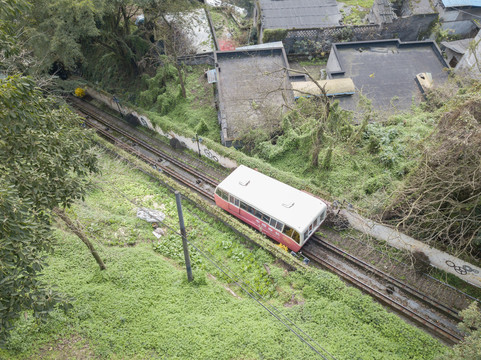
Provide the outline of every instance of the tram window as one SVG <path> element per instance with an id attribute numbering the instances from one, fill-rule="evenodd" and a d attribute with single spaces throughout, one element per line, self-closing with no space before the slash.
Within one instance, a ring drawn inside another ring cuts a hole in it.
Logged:
<path id="1" fill-rule="evenodd" d="M 275 219 L 271 218 L 269 223 L 272 227 L 276 227 L 277 221 Z"/>
<path id="2" fill-rule="evenodd" d="M 288 236 L 292 238 L 292 239 L 298 243 L 300 242 L 300 237 L 299 233 L 290 227 L 286 225 L 284 227 L 283 233 Z"/>
<path id="3" fill-rule="evenodd" d="M 254 214 L 255 216 L 263 221 L 269 222 L 268 217 L 264 214 L 256 209 L 254 209 Z"/>
<path id="4" fill-rule="evenodd" d="M 304 239 L 307 239 L 308 235 L 308 231 L 306 231 L 304 235 Z"/>
<path id="5" fill-rule="evenodd" d="M 281 222 L 277 222 L 276 227 L 277 230 L 282 231 L 283 225 Z"/>
<path id="6" fill-rule="evenodd" d="M 297 231 L 293 231 L 293 237 L 292 235 L 293 240 L 297 242 L 298 243 L 300 243 L 300 236 L 298 232 Z"/>
<path id="7" fill-rule="evenodd" d="M 244 202 L 240 202 L 240 208 L 246 211 L 247 211 L 248 206 Z"/>
<path id="8" fill-rule="evenodd" d="M 314 222 L 314 226 L 317 226 L 318 222 L 318 218 L 316 218 Z"/>
<path id="9" fill-rule="evenodd" d="M 293 229 L 286 225 L 285 226 L 283 232 L 286 235 L 290 237 L 291 237 L 293 230 Z"/>
<path id="10" fill-rule="evenodd" d="M 313 226 L 312 223 L 309 227 L 309 232 L 312 231 Z"/>
<path id="11" fill-rule="evenodd" d="M 255 215 L 255 209 L 250 206 L 247 206 L 247 211 L 252 214 Z"/>
<path id="12" fill-rule="evenodd" d="M 229 202 L 236 205 L 237 206 L 239 206 L 239 200 L 233 196 L 231 195 L 229 195 Z"/>
<path id="13" fill-rule="evenodd" d="M 223 199 L 227 201 L 228 199 L 227 193 L 221 190 L 222 189 L 217 189 L 216 191 L 217 195 L 221 197 Z"/>

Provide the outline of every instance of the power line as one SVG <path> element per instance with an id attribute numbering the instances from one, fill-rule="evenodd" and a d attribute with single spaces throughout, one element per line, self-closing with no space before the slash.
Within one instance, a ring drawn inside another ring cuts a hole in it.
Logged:
<path id="1" fill-rule="evenodd" d="M 321 346 L 309 335 L 301 329 L 291 320 L 287 316 L 283 314 L 274 306 L 269 307 L 261 302 L 260 299 L 265 301 L 265 299 L 247 284 L 228 267 L 224 265 L 224 268 L 213 259 L 203 250 L 192 241 L 187 238 L 187 242 L 201 255 L 205 258 L 215 267 L 230 279 L 250 297 L 260 305 L 286 327 L 290 331 L 298 337 L 303 342 L 311 348 L 315 352 L 325 360 L 329 360 L 311 343 L 314 343 L 325 353 L 332 359 L 336 358 Z M 123 197 L 128 201 L 138 207 L 140 205 L 133 201 L 114 185 L 108 184 L 113 188 Z M 182 236 L 178 231 L 161 219 L 157 221 L 177 235 Z M 310 341 L 306 340 L 301 334 L 301 333 L 310 339 Z M 148 214 L 148 209 L 145 210 Z M 234 275 L 229 275 L 229 272 Z M 291 325 L 287 324 L 288 321 Z M 151 212 L 150 215 L 154 215 Z M 282 318 L 286 320 L 285 322 Z"/>
<path id="2" fill-rule="evenodd" d="M 328 354 L 334 359 L 336 358 L 327 351 L 328 350 L 323 349 L 321 345 L 316 342 L 310 335 L 306 333 L 300 328 L 297 325 L 278 309 L 273 305 L 270 306 L 289 322 L 301 332 L 304 334 L 321 349 Z M 259 298 L 265 301 L 267 300 L 265 298 L 254 289 L 245 282 L 241 280 L 242 284 L 246 287 Z M 198 215 L 192 212 L 188 210 L 191 214 L 192 215 L 196 217 L 202 222 L 207 225 L 209 225 L 206 221 L 202 220 Z M 229 268 L 229 266 L 224 264 L 224 265 L 229 271 L 235 275 L 236 275 L 234 271 Z M 206 251 L 212 256 L 213 256 L 210 252 Z M 218 230 L 216 231 L 220 232 L 222 231 Z M 193 246 L 192 242 L 190 242 Z"/>

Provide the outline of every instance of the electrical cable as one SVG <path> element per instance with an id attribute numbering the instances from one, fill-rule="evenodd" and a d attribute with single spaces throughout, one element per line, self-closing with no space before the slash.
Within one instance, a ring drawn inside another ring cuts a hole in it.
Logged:
<path id="1" fill-rule="evenodd" d="M 259 299 L 266 300 L 260 295 L 247 285 L 243 280 L 239 281 L 240 277 L 235 274 L 231 269 L 225 270 L 219 265 L 198 246 L 186 238 L 187 242 L 200 254 L 226 276 L 230 279 L 250 297 L 254 300 L 279 321 L 290 331 L 295 334 L 298 338 L 324 359 L 328 360 L 318 349 L 298 333 L 299 332 L 303 333 L 305 335 L 320 348 L 333 359 L 336 358 L 321 346 L 291 320 L 283 314 L 276 308 L 272 306 L 275 310 L 274 311 L 260 301 Z M 128 201 L 136 206 L 140 206 L 136 202 L 130 199 L 120 190 L 114 185 L 108 184 L 113 188 L 123 197 Z M 166 224 L 164 220 L 158 219 L 158 222 L 162 224 L 174 233 L 182 237 L 180 233 L 170 225 Z M 293 327 L 289 326 L 281 317 L 283 317 L 293 325 Z M 228 272 L 234 273 L 235 277 L 228 274 Z M 292 328 L 295 327 L 298 331 L 298 332 Z M 259 298 L 257 298 L 253 295 L 257 295 Z M 247 289 L 251 289 L 251 292 Z"/>
<path id="2" fill-rule="evenodd" d="M 306 333 L 300 328 L 297 325 L 278 309 L 273 305 L 269 305 L 274 309 L 283 317 L 301 332 L 307 336 L 307 337 L 324 351 L 330 355 L 331 357 L 335 359 L 333 355 L 330 354 L 327 350 L 323 349 L 321 345 L 316 342 L 310 335 Z M 265 301 L 267 300 L 265 298 L 254 289 L 249 286 L 249 284 L 248 284 L 243 281 L 241 282 L 251 291 L 261 299 Z M 202 222 L 205 224 L 210 226 L 210 224 L 203 220 L 196 214 L 188 210 L 191 214 L 191 215 L 196 217 Z M 236 273 L 228 267 L 228 266 L 224 264 L 225 267 L 234 274 Z M 214 255 L 207 251 L 212 257 Z M 220 230 L 216 230 L 219 231 L 220 233 Z"/>
<path id="3" fill-rule="evenodd" d="M 306 333 L 301 329 L 291 320 L 284 314 L 275 307 L 271 305 L 277 312 L 289 322 L 296 328 L 305 335 L 320 348 L 328 354 L 335 359 L 333 355 L 329 354 L 327 350 L 323 349 L 321 345 L 316 342 L 311 336 Z M 266 301 L 263 297 L 248 285 L 244 280 L 240 282 L 245 285 L 243 286 L 249 289 L 261 299 L 264 301 Z M 159 219 L 159 223 L 160 222 L 170 230 L 180 236 L 182 236 L 178 231 L 168 225 L 164 222 Z M 224 268 L 225 266 L 233 275 L 233 277 L 229 276 L 229 278 L 233 279 L 237 284 L 239 282 L 232 277 L 240 279 L 234 271 L 224 264 Z M 123 194 L 120 194 L 125 198 L 134 205 L 139 206 L 138 204 L 131 200 Z M 137 169 L 142 171 L 144 171 L 134 164 L 130 163 L 133 169 Z M 164 184 L 173 192 L 174 190 L 157 178 L 156 180 Z M 117 154 L 116 157 L 120 159 L 123 158 Z M 184 197 L 185 199 L 189 200 L 188 198 Z M 206 223 L 198 217 L 197 218 Z M 119 192 L 121 191 L 117 189 Z"/>
<path id="4" fill-rule="evenodd" d="M 271 305 L 272 308 L 279 313 L 279 316 L 283 317 L 301 332 L 307 336 L 311 341 L 316 343 L 321 349 L 327 353 L 333 358 L 333 356 L 326 351 L 328 350 L 323 349 L 321 345 L 316 342 L 310 335 L 306 333 L 284 314 L 278 309 L 275 306 Z M 241 283 L 259 298 L 266 302 L 266 300 L 243 280 L 239 281 Z M 224 264 L 223 264 L 233 276 L 227 276 L 238 284 L 240 277 L 237 276 L 234 271 Z M 165 222 L 158 219 L 158 222 L 161 223 L 170 230 L 180 236 L 182 236 L 178 231 L 165 223 Z M 130 199 L 124 195 L 122 194 L 128 201 L 137 206 L 141 206 Z M 196 215 L 195 215 L 198 219 L 207 224 L 206 222 L 201 219 Z M 187 241 L 193 246 L 195 245 L 191 241 Z M 214 260 L 209 259 L 210 262 Z M 114 187 L 113 185 L 109 184 L 109 185 Z M 196 249 L 199 247 L 197 245 Z M 214 255 L 208 253 L 212 256 Z M 152 215 L 154 214 L 149 214 Z"/>

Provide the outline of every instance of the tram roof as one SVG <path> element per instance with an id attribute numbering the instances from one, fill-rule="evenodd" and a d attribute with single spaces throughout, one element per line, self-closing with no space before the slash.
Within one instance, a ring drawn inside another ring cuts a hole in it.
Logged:
<path id="1" fill-rule="evenodd" d="M 300 232 L 304 231 L 320 213 L 326 206 L 321 200 L 250 168 L 241 165 L 229 175 L 229 176 L 220 183 L 218 187 L 248 204 L 269 216 L 286 224 Z"/>

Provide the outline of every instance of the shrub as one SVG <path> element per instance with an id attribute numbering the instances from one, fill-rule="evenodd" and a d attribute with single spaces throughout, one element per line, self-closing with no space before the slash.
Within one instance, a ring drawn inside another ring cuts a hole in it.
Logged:
<path id="1" fill-rule="evenodd" d="M 263 33 L 263 43 L 273 42 L 277 41 L 281 41 L 284 40 L 287 35 L 288 31 L 285 29 L 265 29 Z"/>
<path id="2" fill-rule="evenodd" d="M 209 130 L 209 128 L 204 119 L 201 119 L 195 128 L 196 133 L 202 135 L 208 132 Z"/>
<path id="3" fill-rule="evenodd" d="M 323 160 L 322 165 L 321 164 L 322 169 L 327 170 L 331 169 L 331 164 L 333 148 L 329 147 Z"/>

